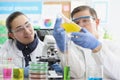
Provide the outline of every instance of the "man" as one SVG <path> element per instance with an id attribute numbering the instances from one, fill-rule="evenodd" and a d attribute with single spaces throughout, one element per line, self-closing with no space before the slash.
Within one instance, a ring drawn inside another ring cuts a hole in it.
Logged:
<path id="1" fill-rule="evenodd" d="M 9 15 L 6 21 L 6 25 L 8 30 L 8 35 L 10 39 L 7 40 L 5 44 L 4 44 L 0 50 L 0 56 L 7 58 L 12 58 L 14 66 L 12 66 L 13 68 L 16 67 L 20 68 L 24 68 L 25 72 L 25 77 L 28 77 L 29 61 L 33 61 L 35 62 L 37 61 L 36 57 L 42 56 L 42 52 L 44 45 L 41 40 L 40 40 L 36 34 L 32 25 L 29 20 L 29 19 L 26 15 L 21 12 L 16 11 Z M 54 67 L 54 65 L 52 66 L 59 70 L 61 69 L 56 68 L 56 64 Z"/>
<path id="2" fill-rule="evenodd" d="M 69 44 L 66 40 L 70 39 L 67 37 L 66 38 L 66 33 L 62 27 L 61 24 L 61 18 L 57 18 L 56 21 L 53 34 L 55 38 L 57 45 L 60 51 L 59 56 L 61 57 L 63 68 L 66 64 L 66 57 L 67 59 L 67 65 L 70 66 L 71 76 L 71 77 L 79 80 L 83 79 L 84 80 L 86 76 L 86 67 L 97 64 L 98 66 L 103 65 L 104 71 L 104 77 L 105 79 L 109 79 L 113 80 L 114 79 L 119 80 L 120 78 L 120 68 L 119 70 L 120 65 L 120 61 L 117 56 L 120 56 L 119 54 L 120 50 L 119 47 L 113 47 L 114 45 L 110 42 L 106 40 L 101 39 L 101 38 L 99 35 L 98 30 L 99 20 L 97 16 L 96 11 L 92 8 L 88 6 L 84 5 L 86 6 L 82 5 L 84 6 L 79 6 L 74 9 L 71 14 L 72 21 L 73 21 L 77 24 L 82 28 L 80 31 L 81 32 L 74 32 L 70 35 L 72 35 L 71 40 L 73 41 Z M 68 50 L 68 54 L 64 54 L 66 53 L 66 49 L 69 49 Z M 64 47 L 66 47 L 65 44 L 69 45 L 67 48 Z M 119 49 L 116 49 L 117 48 Z"/>

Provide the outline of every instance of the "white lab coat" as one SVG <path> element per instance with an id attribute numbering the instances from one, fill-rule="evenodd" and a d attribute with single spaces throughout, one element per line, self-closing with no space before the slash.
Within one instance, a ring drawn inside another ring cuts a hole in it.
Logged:
<path id="1" fill-rule="evenodd" d="M 0 57 L 11 58 L 13 59 L 13 64 L 14 66 L 12 67 L 23 67 L 24 66 L 25 68 L 25 60 L 23 60 L 24 57 L 22 51 L 19 50 L 16 46 L 16 41 L 14 40 L 9 39 L 5 42 L 4 46 L 3 44 L 0 50 Z M 36 48 L 30 55 L 32 61 L 36 61 L 36 57 L 38 57 L 42 55 L 42 52 L 44 44 L 39 40 L 38 39 L 39 42 Z"/>
<path id="2" fill-rule="evenodd" d="M 99 65 L 103 65 L 104 67 L 103 66 L 104 77 L 105 79 L 114 80 L 120 80 L 120 58 L 119 60 L 120 54 L 120 47 L 119 49 L 118 46 L 115 45 L 115 47 L 111 42 L 104 40 L 102 42 L 102 49 L 97 53 L 92 53 L 92 51 L 88 49 L 83 48 L 74 44 L 75 43 L 71 43 L 69 47 L 69 51 L 68 54 L 63 53 L 59 52 L 58 55 L 60 56 L 61 60 L 62 63 L 61 63 L 63 67 L 66 65 L 70 66 L 70 71 L 71 77 L 72 77 L 78 80 L 85 80 L 86 76 L 86 67 L 90 65 L 93 65 L 97 63 Z M 68 62 L 67 64 L 65 63 L 67 60 L 68 58 Z M 118 49 L 116 49 L 117 47 Z M 66 57 L 67 56 L 69 57 Z"/>
<path id="3" fill-rule="evenodd" d="M 102 49 L 98 52 L 96 54 L 92 54 L 92 55 L 95 60 L 97 64 L 102 64 L 104 67 L 104 74 L 107 75 L 108 79 L 113 80 L 120 80 L 120 46 L 119 45 L 120 43 L 115 43 L 117 42 L 113 41 L 104 40 L 102 45 Z"/>

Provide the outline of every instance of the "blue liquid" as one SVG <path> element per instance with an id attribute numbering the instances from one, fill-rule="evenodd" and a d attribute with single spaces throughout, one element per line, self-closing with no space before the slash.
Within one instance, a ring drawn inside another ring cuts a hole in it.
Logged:
<path id="1" fill-rule="evenodd" d="M 88 80 L 104 80 L 101 78 L 88 78 Z"/>

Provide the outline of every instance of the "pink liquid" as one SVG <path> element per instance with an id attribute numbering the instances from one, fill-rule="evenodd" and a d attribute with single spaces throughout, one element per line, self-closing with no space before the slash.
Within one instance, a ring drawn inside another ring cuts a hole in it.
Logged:
<path id="1" fill-rule="evenodd" d="M 3 78 L 11 79 L 12 75 L 12 69 L 10 68 L 4 68 L 3 71 Z"/>

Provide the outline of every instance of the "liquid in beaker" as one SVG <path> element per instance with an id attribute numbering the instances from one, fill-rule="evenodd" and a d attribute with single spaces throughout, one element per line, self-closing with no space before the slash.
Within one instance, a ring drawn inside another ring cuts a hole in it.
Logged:
<path id="1" fill-rule="evenodd" d="M 12 68 L 4 68 L 3 71 L 3 78 L 5 79 L 8 78 L 6 79 L 11 79 L 12 75 Z"/>
<path id="2" fill-rule="evenodd" d="M 61 25 L 65 30 L 67 33 L 75 32 L 79 32 L 81 29 L 81 27 L 72 21 L 70 20 L 62 14 L 60 14 L 60 16 L 62 19 L 62 25 Z"/>
<path id="3" fill-rule="evenodd" d="M 103 66 L 99 65 L 90 65 L 92 66 L 88 66 L 87 71 L 87 80 L 103 80 Z"/>
<path id="4" fill-rule="evenodd" d="M 13 71 L 13 80 L 24 80 L 24 70 L 21 68 L 14 68 Z"/>

